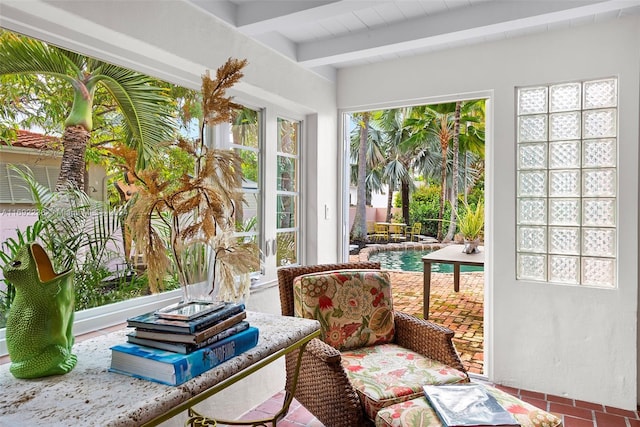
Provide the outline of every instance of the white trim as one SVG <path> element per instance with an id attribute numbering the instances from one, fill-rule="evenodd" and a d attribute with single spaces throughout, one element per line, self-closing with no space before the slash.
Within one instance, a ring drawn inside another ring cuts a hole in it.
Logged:
<path id="1" fill-rule="evenodd" d="M 116 325 L 124 323 L 128 317 L 152 311 L 179 301 L 182 293 L 180 289 L 168 292 L 135 298 L 120 302 L 84 310 L 75 313 L 74 325 L 73 332 L 75 336 Z M 0 329 L 0 356 L 8 354 L 6 342 L 6 328 Z"/>

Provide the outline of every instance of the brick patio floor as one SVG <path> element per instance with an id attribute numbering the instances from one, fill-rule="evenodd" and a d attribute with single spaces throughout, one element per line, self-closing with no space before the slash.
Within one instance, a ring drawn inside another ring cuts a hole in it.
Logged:
<path id="1" fill-rule="evenodd" d="M 464 366 L 469 372 L 483 374 L 483 345 L 484 339 L 483 324 L 484 275 L 482 272 L 460 273 L 460 292 L 453 291 L 453 273 L 432 273 L 430 303 L 429 320 L 440 325 L 447 327 L 456 333 L 453 340 Z M 419 272 L 410 272 L 390 271 L 390 275 L 395 309 L 423 318 L 423 274 Z"/>

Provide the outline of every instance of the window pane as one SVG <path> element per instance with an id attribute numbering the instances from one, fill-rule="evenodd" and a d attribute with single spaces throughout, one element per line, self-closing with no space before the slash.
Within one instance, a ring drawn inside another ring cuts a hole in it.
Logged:
<path id="1" fill-rule="evenodd" d="M 528 142 L 547 141 L 547 115 L 537 115 L 535 116 L 526 116 L 520 117 L 518 127 L 518 142 Z"/>
<path id="2" fill-rule="evenodd" d="M 549 153 L 550 161 L 549 168 L 554 169 L 580 168 L 580 141 L 562 141 L 560 142 L 555 142 L 549 143 Z"/>
<path id="3" fill-rule="evenodd" d="M 259 148 L 259 125 L 258 118 L 259 112 L 246 108 L 241 109 L 236 112 L 232 119 L 232 143 L 238 145 L 255 148 Z"/>
<path id="4" fill-rule="evenodd" d="M 277 247 L 276 258 L 277 266 L 284 266 L 298 263 L 297 252 L 297 233 L 293 232 L 284 232 L 280 233 L 277 233 Z"/>
<path id="5" fill-rule="evenodd" d="M 617 107 L 617 79 L 606 79 L 608 80 L 603 80 L 588 82 L 584 83 L 584 95 L 585 103 L 584 108 L 589 109 L 594 108 Z"/>
<path id="6" fill-rule="evenodd" d="M 277 203 L 278 207 L 277 214 L 278 228 L 292 228 L 296 227 L 296 197 L 294 196 L 278 195 L 277 199 Z"/>
<path id="7" fill-rule="evenodd" d="M 547 113 L 547 87 L 539 87 L 537 88 L 527 88 L 519 91 L 518 104 L 518 114 L 524 115 L 529 114 Z"/>
<path id="8" fill-rule="evenodd" d="M 296 159 L 287 157 L 278 156 L 278 165 L 277 186 L 277 190 L 293 192 L 297 190 L 296 187 Z"/>
<path id="9" fill-rule="evenodd" d="M 581 89 L 581 83 L 571 83 L 567 84 L 554 85 L 550 87 L 550 112 L 575 110 L 580 109 L 581 103 L 580 95 Z"/>
<path id="10" fill-rule="evenodd" d="M 297 141 L 299 136 L 298 133 L 299 123 L 282 119 L 278 119 L 279 137 L 278 142 L 277 151 L 288 154 L 297 155 L 298 153 Z"/>

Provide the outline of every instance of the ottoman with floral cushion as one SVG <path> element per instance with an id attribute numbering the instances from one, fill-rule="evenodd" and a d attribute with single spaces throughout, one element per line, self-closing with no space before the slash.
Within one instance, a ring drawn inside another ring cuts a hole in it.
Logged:
<path id="1" fill-rule="evenodd" d="M 373 421 L 380 409 L 393 404 L 410 400 L 422 395 L 422 385 L 427 384 L 448 384 L 468 381 L 467 374 L 395 343 L 395 327 L 389 273 L 381 270 L 342 270 L 303 275 L 296 278 L 293 284 L 295 316 L 317 319 L 321 325 L 321 339 L 340 351 L 342 365 L 351 384 L 358 395 L 367 416 Z"/>
<path id="2" fill-rule="evenodd" d="M 382 409 L 377 414 L 375 421 L 375 427 L 443 427 L 443 424 L 434 410 L 429 404 L 426 398 L 422 396 L 411 400 L 395 404 Z M 558 427 L 562 426 L 561 418 L 540 409 L 494 387 L 485 385 L 488 391 L 507 411 L 511 413 L 522 427 Z"/>

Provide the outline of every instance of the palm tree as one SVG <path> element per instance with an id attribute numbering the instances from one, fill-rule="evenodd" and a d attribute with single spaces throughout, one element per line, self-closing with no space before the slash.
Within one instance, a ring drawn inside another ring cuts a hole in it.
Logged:
<path id="1" fill-rule="evenodd" d="M 387 213 L 387 223 L 390 219 L 391 215 L 391 206 L 393 190 L 400 186 L 401 198 L 402 216 L 406 223 L 409 221 L 409 194 L 413 184 L 412 173 L 415 157 L 415 146 L 409 141 L 410 135 L 410 129 L 405 126 L 405 120 L 410 109 L 406 108 L 396 109 L 384 110 L 379 120 L 380 126 L 386 134 L 387 150 L 385 155 L 384 178 L 389 186 Z"/>
<path id="2" fill-rule="evenodd" d="M 31 75 L 52 77 L 63 82 L 73 96 L 73 102 L 65 121 L 62 139 L 64 148 L 60 173 L 55 187 L 57 192 L 71 186 L 84 191 L 85 154 L 93 127 L 94 96 L 98 87 L 104 89 L 119 107 L 125 139 L 124 143 L 138 152 L 138 168 L 142 169 L 155 152 L 159 143 L 169 140 L 174 135 L 175 124 L 170 110 L 171 100 L 166 94 L 164 90 L 153 85 L 154 80 L 145 75 L 75 53 L 32 39 L 4 31 L 0 48 L 0 75 Z"/>
<path id="3" fill-rule="evenodd" d="M 452 241 L 455 234 L 457 219 L 456 211 L 457 212 L 458 177 L 459 175 L 459 146 L 460 124 L 462 102 L 458 100 L 455 104 L 453 123 L 454 121 L 452 138 L 453 144 L 452 150 L 453 154 L 452 165 L 452 184 L 451 193 L 452 195 L 451 200 L 452 208 L 450 218 L 448 231 L 443 241 Z"/>
<path id="4" fill-rule="evenodd" d="M 368 138 L 369 122 L 371 115 L 370 111 L 369 112 L 357 113 L 352 116 L 357 120 L 357 127 L 359 134 L 358 157 L 357 166 L 358 164 L 357 185 L 357 199 L 356 210 L 354 219 L 354 223 L 351 230 L 351 241 L 356 242 L 365 242 L 367 237 L 366 218 L 366 155 Z"/>

